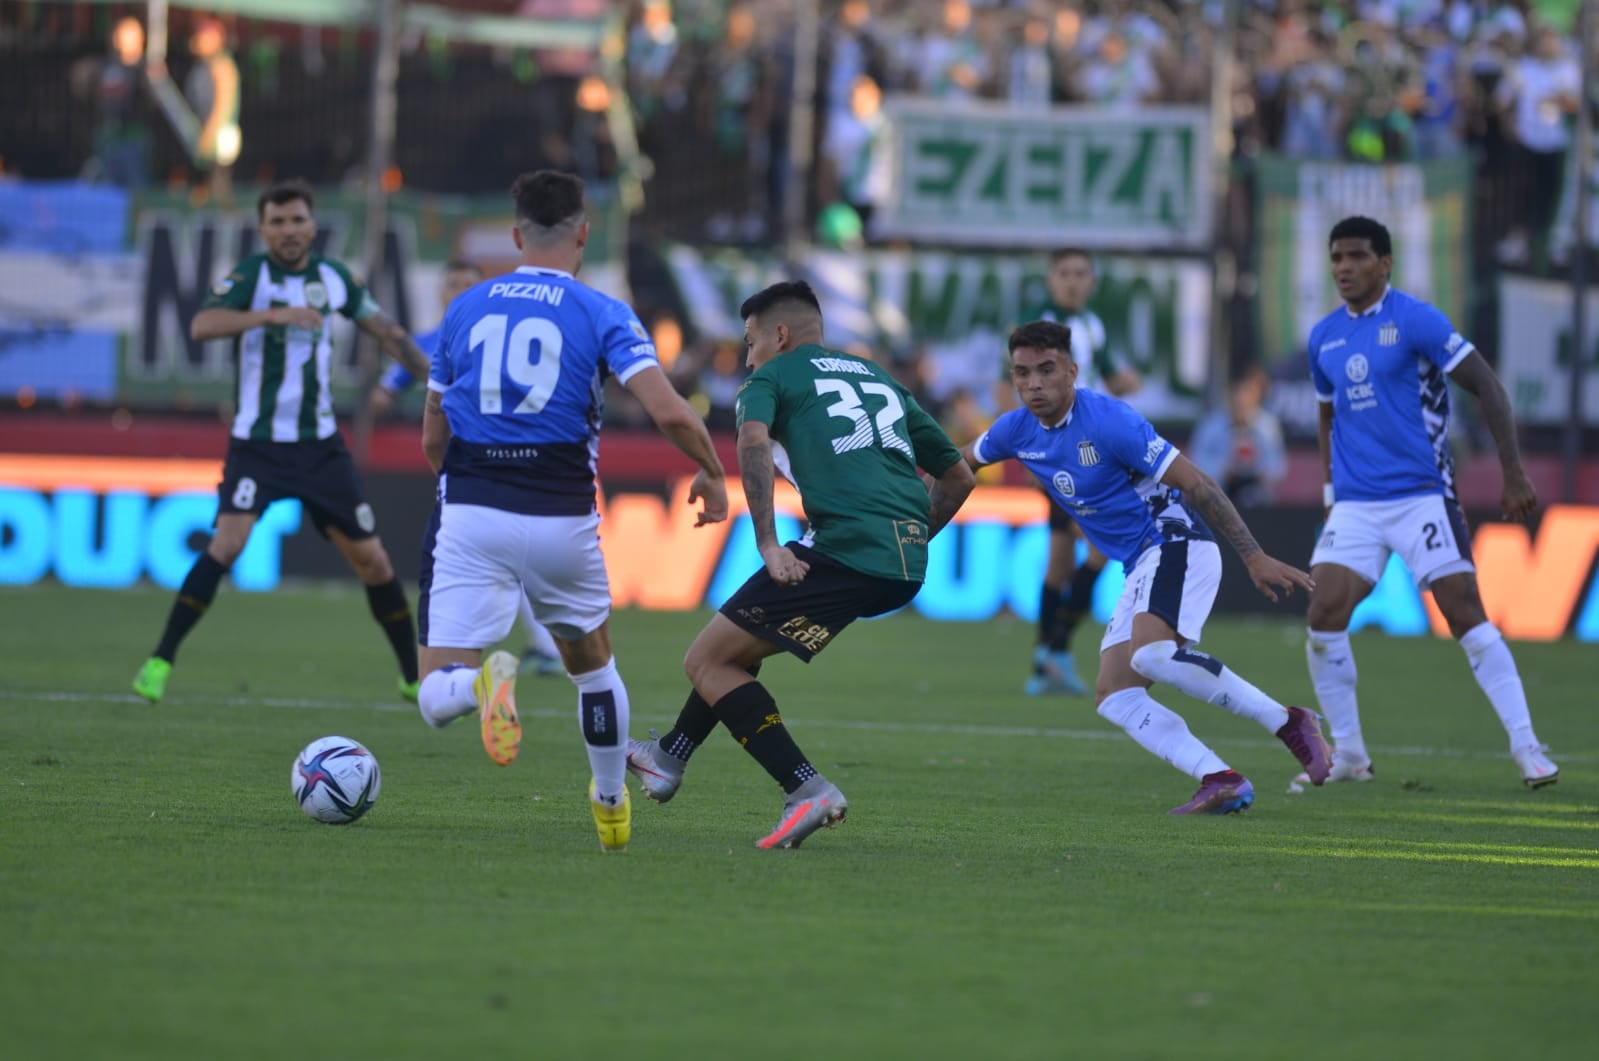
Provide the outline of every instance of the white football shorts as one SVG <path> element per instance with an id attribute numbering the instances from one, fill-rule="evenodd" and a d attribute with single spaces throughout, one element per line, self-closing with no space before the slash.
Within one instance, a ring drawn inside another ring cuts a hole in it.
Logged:
<path id="1" fill-rule="evenodd" d="M 609 618 L 611 601 L 607 574 L 597 532 L 598 515 L 566 516 L 523 515 L 490 507 L 446 502 L 438 506 L 423 549 L 422 589 L 418 617 L 419 643 L 432 647 L 485 649 L 508 635 L 516 620 L 519 594 L 526 593 L 537 619 L 559 640 L 573 640 L 596 629 Z"/>
<path id="2" fill-rule="evenodd" d="M 1373 585 L 1380 579 L 1390 555 L 1397 552 L 1421 590 L 1447 575 L 1474 571 L 1469 534 L 1459 507 L 1441 495 L 1431 494 L 1389 501 L 1335 501 L 1312 556 L 1311 565 L 1330 563 L 1348 568 Z"/>
<path id="3" fill-rule="evenodd" d="M 1101 652 L 1131 640 L 1134 615 L 1146 612 L 1156 615 L 1175 629 L 1185 645 L 1199 642 L 1218 592 L 1222 569 L 1220 549 L 1215 542 L 1206 540 L 1171 541 L 1148 549 L 1139 556 L 1127 574 L 1123 589 L 1105 631 L 1100 648 Z"/>

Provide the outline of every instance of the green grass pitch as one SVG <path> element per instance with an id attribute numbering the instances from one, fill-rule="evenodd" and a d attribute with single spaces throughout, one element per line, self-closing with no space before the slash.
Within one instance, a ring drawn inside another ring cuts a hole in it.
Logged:
<path id="1" fill-rule="evenodd" d="M 1569 643 L 1514 645 L 1540 732 L 1563 769 L 1558 786 L 1527 792 L 1458 647 L 1445 641 L 1355 637 L 1376 782 L 1287 795 L 1296 763 L 1260 728 L 1164 689 L 1156 694 L 1257 785 L 1257 804 L 1244 816 L 1168 818 L 1196 786 L 1109 727 L 1083 699 L 1030 700 L 1019 693 L 1032 632 L 1024 623 L 940 624 L 905 616 L 856 625 L 811 668 L 780 658 L 764 674 L 800 744 L 852 800 L 849 822 L 792 853 L 753 849 L 780 809 L 778 788 L 720 732 L 695 758 L 682 794 L 664 808 L 636 798 L 632 847 L 622 858 L 599 853 L 586 805 L 587 768 L 566 680 L 525 678 L 518 688 L 526 732 L 520 760 L 504 770 L 486 760 L 471 722 L 432 732 L 395 695 L 388 649 L 353 584 L 249 596 L 226 589 L 185 648 L 161 706 L 133 700 L 126 684 L 153 642 L 171 597 L 165 592 L 96 593 L 48 587 L 0 590 L 0 1055 L 10 1059 L 493 1058 L 1481 1058 L 1578 1056 L 1599 1040 L 1599 715 L 1593 702 L 1599 647 Z M 295 809 L 287 779 L 297 749 L 328 733 L 358 738 L 381 760 L 384 787 L 375 811 L 352 827 L 317 826 Z M 705 616 L 620 612 L 612 624 L 637 734 L 669 723 L 684 695 L 680 657 Z M 1289 703 L 1310 701 L 1298 628 L 1283 623 L 1216 621 L 1205 646 Z"/>

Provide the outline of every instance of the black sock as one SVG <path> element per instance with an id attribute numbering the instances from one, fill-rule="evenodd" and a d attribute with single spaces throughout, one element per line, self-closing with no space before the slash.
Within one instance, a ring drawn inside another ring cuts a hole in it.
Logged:
<path id="1" fill-rule="evenodd" d="M 174 660 L 180 643 L 208 609 L 215 596 L 222 578 L 229 570 L 207 552 L 202 552 L 187 575 L 170 610 L 167 623 L 153 656 L 171 664 Z"/>
<path id="2" fill-rule="evenodd" d="M 410 609 L 400 582 L 395 578 L 382 585 L 366 587 L 371 613 L 387 634 L 401 669 L 403 679 L 408 683 L 418 680 L 417 639 Z"/>
<path id="3" fill-rule="evenodd" d="M 1060 589 L 1046 584 L 1041 587 L 1037 625 L 1038 635 L 1037 644 L 1050 646 L 1053 650 L 1061 615 L 1062 594 Z M 1043 665 L 1035 661 L 1033 670 L 1036 675 L 1043 675 L 1045 671 Z"/>
<path id="4" fill-rule="evenodd" d="M 787 795 L 818 774 L 787 731 L 773 698 L 760 682 L 754 681 L 738 687 L 721 698 L 712 709 L 738 742 L 783 788 Z"/>
<path id="5" fill-rule="evenodd" d="M 711 734 L 719 720 L 717 715 L 697 691 L 692 689 L 672 728 L 658 742 L 664 752 L 686 762 L 690 759 L 693 753 Z"/>
<path id="6" fill-rule="evenodd" d="M 1068 590 L 1063 599 L 1057 629 L 1059 640 L 1058 648 L 1052 643 L 1052 650 L 1065 651 L 1076 628 L 1085 616 L 1091 612 L 1094 587 L 1103 569 L 1084 565 L 1076 569 Z"/>
<path id="7" fill-rule="evenodd" d="M 685 762 L 689 760 L 696 749 L 708 739 L 720 720 L 710 706 L 696 690 L 692 689 L 672 729 L 658 740 L 660 747 L 667 753 Z M 758 661 L 745 669 L 753 677 L 758 677 L 762 664 Z"/>

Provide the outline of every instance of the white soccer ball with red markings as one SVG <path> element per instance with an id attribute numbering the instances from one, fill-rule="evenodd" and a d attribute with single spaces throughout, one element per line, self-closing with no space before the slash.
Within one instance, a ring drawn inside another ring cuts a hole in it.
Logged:
<path id="1" fill-rule="evenodd" d="M 364 816 L 376 802 L 381 784 L 379 764 L 370 751 L 358 742 L 342 736 L 328 736 L 312 742 L 296 757 L 291 774 L 292 791 L 302 811 L 316 821 L 328 824 L 348 824 Z"/>

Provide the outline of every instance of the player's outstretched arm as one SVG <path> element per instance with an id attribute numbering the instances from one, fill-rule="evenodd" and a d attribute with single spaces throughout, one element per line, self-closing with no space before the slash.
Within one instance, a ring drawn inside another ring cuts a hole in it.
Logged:
<path id="1" fill-rule="evenodd" d="M 1308 591 L 1314 588 L 1314 583 L 1306 573 L 1265 554 L 1235 507 L 1218 484 L 1180 453 L 1162 476 L 1162 483 L 1182 491 L 1184 503 L 1229 543 L 1243 560 L 1256 588 L 1271 601 L 1278 601 L 1278 590 L 1289 596 L 1296 585 Z"/>
<path id="2" fill-rule="evenodd" d="M 1503 473 L 1502 512 L 1506 519 L 1521 521 L 1530 517 L 1537 504 L 1536 491 L 1522 464 L 1511 402 L 1501 382 L 1481 354 L 1473 349 L 1450 373 L 1450 377 L 1477 399 L 1482 417 L 1495 441 Z"/>
<path id="3" fill-rule="evenodd" d="M 237 336 L 257 327 L 294 327 L 317 332 L 323 325 L 323 315 L 316 310 L 306 307 L 279 306 L 257 311 L 216 307 L 200 310 L 191 321 L 190 336 L 197 342 Z"/>
<path id="4" fill-rule="evenodd" d="M 430 361 L 405 329 L 382 312 L 382 310 L 357 319 L 357 326 L 376 339 L 385 353 L 402 366 L 416 379 L 427 379 L 430 369 Z"/>
<path id="5" fill-rule="evenodd" d="M 725 520 L 728 514 L 724 469 L 703 420 L 673 387 L 661 369 L 652 365 L 630 376 L 624 385 L 638 400 L 657 427 L 677 448 L 696 462 L 700 468 L 690 492 L 690 499 L 703 502 L 696 525 Z"/>

